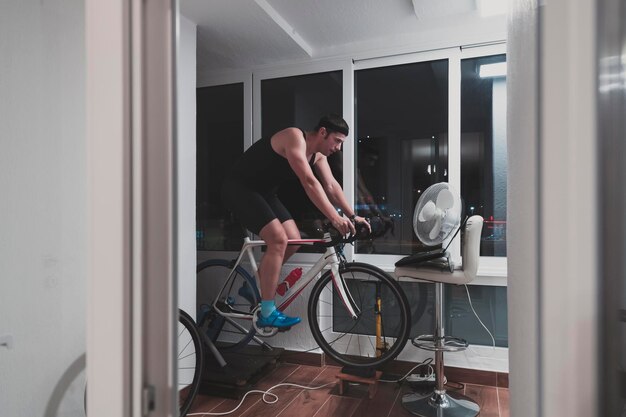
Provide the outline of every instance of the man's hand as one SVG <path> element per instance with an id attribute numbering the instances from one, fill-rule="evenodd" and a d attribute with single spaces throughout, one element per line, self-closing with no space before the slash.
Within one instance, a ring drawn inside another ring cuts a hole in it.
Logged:
<path id="1" fill-rule="evenodd" d="M 339 231 L 343 235 L 352 234 L 352 235 L 356 233 L 355 227 L 350 220 L 344 217 L 338 215 L 333 217 L 333 219 L 329 219 L 333 227 Z"/>
<path id="2" fill-rule="evenodd" d="M 367 228 L 368 232 L 368 234 L 371 234 L 371 226 L 369 222 L 366 218 L 359 216 L 355 216 L 354 219 L 355 224 L 362 224 Z"/>

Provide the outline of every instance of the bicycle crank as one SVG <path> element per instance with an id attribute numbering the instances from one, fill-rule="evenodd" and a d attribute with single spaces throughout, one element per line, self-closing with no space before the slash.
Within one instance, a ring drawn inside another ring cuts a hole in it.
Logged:
<path id="1" fill-rule="evenodd" d="M 257 325 L 257 317 L 260 313 L 260 303 L 252 312 L 253 317 L 252 322 L 253 320 L 253 326 L 256 331 L 258 336 L 265 337 L 271 337 L 277 334 L 281 330 L 285 331 L 289 329 L 279 329 L 275 327 L 261 327 Z"/>

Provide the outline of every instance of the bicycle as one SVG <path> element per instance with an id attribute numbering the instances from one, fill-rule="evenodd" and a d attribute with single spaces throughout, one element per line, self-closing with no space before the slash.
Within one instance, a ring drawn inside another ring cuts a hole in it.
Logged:
<path id="1" fill-rule="evenodd" d="M 324 252 L 313 266 L 291 287 L 282 295 L 276 294 L 277 306 L 283 312 L 322 271 L 322 276 L 316 282 L 309 296 L 307 314 L 312 335 L 322 351 L 342 365 L 360 368 L 378 367 L 397 356 L 402 350 L 408 340 L 411 318 L 409 305 L 405 295 L 398 283 L 382 270 L 370 264 L 353 262 L 347 263 L 343 252 L 343 245 L 356 241 L 356 236 L 333 238 L 326 232 L 323 239 L 309 239 L 289 240 L 288 245 L 311 245 L 326 248 Z M 219 350 L 240 349 L 252 340 L 260 344 L 265 344 L 259 337 L 268 337 L 277 334 L 278 328 L 257 328 L 254 318 L 260 308 L 260 298 L 258 280 L 258 268 L 252 250 L 265 245 L 264 241 L 246 237 L 239 255 L 234 261 L 224 260 L 207 260 L 197 265 L 199 293 L 211 291 L 211 284 L 221 283 L 221 288 L 211 303 L 200 303 L 199 327 L 214 341 L 222 334 Z M 253 272 L 249 274 L 241 264 L 246 255 Z"/>
<path id="2" fill-rule="evenodd" d="M 178 383 L 180 417 L 186 416 L 197 394 L 200 385 L 202 372 L 204 364 L 204 353 L 202 339 L 195 322 L 187 313 L 179 309 L 177 353 L 178 365 L 177 371 L 178 373 L 177 383 Z"/>

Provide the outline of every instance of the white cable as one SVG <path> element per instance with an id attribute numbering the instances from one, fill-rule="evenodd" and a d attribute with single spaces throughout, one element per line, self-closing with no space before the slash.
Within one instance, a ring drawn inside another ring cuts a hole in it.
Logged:
<path id="1" fill-rule="evenodd" d="M 291 386 L 309 390 L 315 390 L 323 388 L 330 385 L 334 385 L 336 382 L 332 382 L 316 387 L 309 387 L 291 383 L 281 383 L 273 386 L 266 391 L 258 390 L 252 390 L 245 393 L 240 402 L 235 408 L 229 411 L 217 413 L 206 412 L 192 413 L 186 415 L 189 416 L 219 416 L 231 414 L 241 407 L 247 396 L 254 393 L 262 394 L 262 401 L 268 404 L 273 404 L 277 402 L 279 397 L 275 394 L 271 393 L 271 391 L 278 387 L 283 386 Z M 272 401 L 266 399 L 266 395 L 274 397 Z"/>
<path id="2" fill-rule="evenodd" d="M 495 350 L 496 345 L 495 344 L 495 340 L 492 334 L 482 321 L 476 312 L 473 306 L 467 284 L 464 284 L 468 298 L 469 304 L 471 308 L 471 309 L 479 322 L 482 326 L 488 333 L 490 336 L 492 340 L 492 345 Z"/>
<path id="3" fill-rule="evenodd" d="M 280 386 L 291 386 L 309 390 L 315 390 L 323 388 L 330 385 L 336 384 L 334 381 L 317 387 L 309 387 L 291 383 L 281 383 L 273 386 L 266 391 L 258 390 L 252 390 L 245 393 L 240 402 L 235 408 L 229 411 L 217 413 L 207 412 L 190 413 L 186 416 L 219 416 L 231 414 L 240 408 L 248 395 L 253 394 L 262 394 L 262 401 L 268 404 L 273 404 L 277 402 L 279 397 L 275 394 L 271 393 L 271 391 Z M 381 382 L 400 382 L 405 379 L 417 368 L 421 366 L 427 365 L 429 370 L 427 377 L 429 377 L 435 373 L 430 363 L 432 363 L 432 358 L 429 358 L 410 369 L 404 376 L 397 380 L 378 380 Z M 265 396 L 272 396 L 273 400 L 267 400 Z"/>
<path id="4" fill-rule="evenodd" d="M 404 376 L 397 380 L 385 380 L 381 379 L 379 380 L 380 382 L 391 383 L 395 383 L 400 382 L 409 377 L 415 369 L 421 366 L 428 365 L 429 372 L 427 376 L 433 375 L 434 371 L 430 363 L 432 363 L 432 358 L 429 358 L 419 363 L 408 371 Z"/>

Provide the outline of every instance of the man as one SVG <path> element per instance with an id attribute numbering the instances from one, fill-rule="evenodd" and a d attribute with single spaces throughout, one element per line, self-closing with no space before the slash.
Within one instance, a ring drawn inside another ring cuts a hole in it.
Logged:
<path id="1" fill-rule="evenodd" d="M 300 317 L 290 317 L 277 310 L 274 301 L 281 266 L 299 248 L 287 245 L 287 239 L 300 239 L 300 233 L 291 215 L 276 196 L 277 187 L 290 178 L 297 177 L 309 198 L 341 234 L 355 233 L 352 221 L 370 226 L 365 219 L 355 215 L 353 208 L 349 206 L 340 186 L 332 174 L 326 158 L 333 153 L 339 151 L 349 132 L 348 124 L 339 116 L 332 114 L 321 118 L 314 130 L 308 132 L 292 127 L 280 131 L 269 138 L 261 139 L 249 148 L 235 164 L 224 182 L 222 190 L 223 201 L 245 227 L 261 237 L 268 245 L 259 265 L 259 276 L 261 288 L 261 311 L 256 324 L 260 327 L 288 328 L 300 322 Z M 347 217 L 340 215 L 334 206 L 339 208 Z M 317 172 L 321 182 L 314 176 L 313 169 Z"/>

